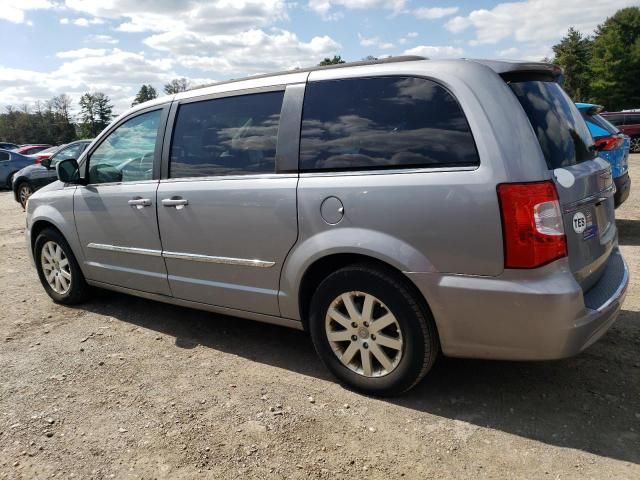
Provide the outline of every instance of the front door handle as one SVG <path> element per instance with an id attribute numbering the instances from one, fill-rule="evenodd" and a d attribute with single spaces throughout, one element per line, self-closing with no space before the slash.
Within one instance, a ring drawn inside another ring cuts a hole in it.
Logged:
<path id="1" fill-rule="evenodd" d="M 181 197 L 170 197 L 172 198 L 167 198 L 162 200 L 162 205 L 166 207 L 176 207 L 178 210 L 189 204 L 188 200 Z"/>
<path id="2" fill-rule="evenodd" d="M 146 198 L 143 198 L 137 197 L 132 199 L 131 198 L 128 202 L 129 206 L 134 206 L 138 209 L 142 209 L 143 207 L 150 206 L 151 204 L 151 200 Z"/>

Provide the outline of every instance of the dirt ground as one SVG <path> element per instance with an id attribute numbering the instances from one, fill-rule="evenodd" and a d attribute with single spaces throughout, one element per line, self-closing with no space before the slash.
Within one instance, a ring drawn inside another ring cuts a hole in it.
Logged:
<path id="1" fill-rule="evenodd" d="M 399 399 L 373 399 L 342 389 L 320 364 L 306 333 L 162 304 L 102 291 L 89 303 L 75 309 L 55 305 L 46 296 L 28 259 L 23 238 L 24 214 L 9 192 L 0 192 L 0 478 L 320 478 L 387 478 L 640 479 L 640 172 L 640 154 L 631 161 L 631 174 L 637 178 L 631 198 L 617 212 L 621 246 L 632 273 L 632 282 L 619 320 L 602 340 L 574 359 L 542 363 L 518 363 L 441 359 L 432 373 L 416 388 Z"/>

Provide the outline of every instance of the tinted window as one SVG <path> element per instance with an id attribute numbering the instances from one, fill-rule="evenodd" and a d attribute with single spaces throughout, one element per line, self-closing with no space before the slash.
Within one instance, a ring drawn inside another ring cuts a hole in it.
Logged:
<path id="1" fill-rule="evenodd" d="M 640 114 L 627 114 L 626 117 L 625 121 L 625 125 L 635 125 L 640 124 Z"/>
<path id="2" fill-rule="evenodd" d="M 274 173 L 278 126 L 284 92 L 263 93 L 216 99 L 184 104 L 180 106 L 175 125 L 171 148 L 170 177 L 174 178 L 248 174 L 257 173 Z"/>
<path id="3" fill-rule="evenodd" d="M 606 119 L 611 123 L 614 125 L 623 125 L 624 123 L 624 115 L 606 115 Z"/>
<path id="4" fill-rule="evenodd" d="M 593 139 L 580 113 L 571 100 L 557 83 L 549 81 L 524 81 L 510 84 L 528 117 L 537 137 L 549 169 L 564 167 L 595 158 L 596 153 L 593 147 Z"/>
<path id="5" fill-rule="evenodd" d="M 5 161 L 10 160 L 10 154 L 7 152 L 0 152 L 0 161 Z"/>
<path id="6" fill-rule="evenodd" d="M 114 130 L 109 135 L 91 155 L 89 162 L 89 183 L 104 183 L 148 180 L 152 179 L 153 161 L 157 134 L 160 122 L 161 110 L 156 110 L 129 119 Z"/>
<path id="7" fill-rule="evenodd" d="M 307 85 L 304 102 L 300 152 L 301 169 L 305 171 L 394 168 L 411 167 L 438 167 L 452 165 L 477 165 L 479 160 L 474 141 L 465 117 L 457 102 L 448 91 L 439 85 L 426 79 L 403 77 L 380 77 L 374 78 L 313 82 Z"/>

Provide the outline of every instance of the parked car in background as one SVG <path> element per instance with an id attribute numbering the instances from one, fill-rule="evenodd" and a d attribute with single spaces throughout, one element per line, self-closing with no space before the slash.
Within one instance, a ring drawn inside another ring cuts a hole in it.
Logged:
<path id="1" fill-rule="evenodd" d="M 20 170 L 14 175 L 12 188 L 14 193 L 14 198 L 24 207 L 28 198 L 34 192 L 57 179 L 56 170 L 56 164 L 63 160 L 72 159 L 77 160 L 92 140 L 88 139 L 72 142 L 58 149 L 50 158 L 46 158 L 37 164 L 32 164 Z"/>
<path id="2" fill-rule="evenodd" d="M 21 145 L 19 148 L 15 149 L 16 152 L 23 155 L 32 155 L 37 153 L 53 146 L 49 144 L 29 144 L 27 145 Z"/>
<path id="3" fill-rule="evenodd" d="M 625 134 L 630 137 L 630 151 L 633 153 L 640 153 L 640 112 L 630 111 L 624 111 L 620 112 L 603 112 L 601 115 Z"/>
<path id="4" fill-rule="evenodd" d="M 550 360 L 575 355 L 597 341 L 615 321 L 625 296 L 630 274 L 618 247 L 613 195 L 615 191 L 609 163 L 598 156 L 584 119 L 558 82 L 561 68 L 545 63 L 395 58 L 252 77 L 168 96 L 137 105 L 109 125 L 78 159 L 57 163 L 59 180 L 34 193 L 27 204 L 26 243 L 45 291 L 56 303 L 73 304 L 86 299 L 92 285 L 157 300 L 307 330 L 323 363 L 346 385 L 370 394 L 389 395 L 408 391 L 430 370 L 440 352 L 450 356 L 518 360 Z"/>
<path id="5" fill-rule="evenodd" d="M 0 188 L 5 188 L 12 189 L 12 181 L 14 174 L 23 168 L 34 163 L 34 159 L 10 150 L 0 150 Z"/>
<path id="6" fill-rule="evenodd" d="M 63 145 L 50 147 L 39 152 L 34 154 L 30 154 L 29 156 L 33 157 L 36 163 L 40 163 L 43 160 L 49 158 L 59 150 L 65 147 L 67 144 L 61 144 Z"/>
<path id="7" fill-rule="evenodd" d="M 594 139 L 594 143 L 599 152 L 600 156 L 606 159 L 610 164 L 613 177 L 616 186 L 615 203 L 616 208 L 622 204 L 628 197 L 630 192 L 631 182 L 628 170 L 628 159 L 630 148 L 630 139 L 604 117 L 600 113 L 604 107 L 598 105 L 586 103 L 576 103 L 576 104 L 588 127 L 591 134 Z"/>
<path id="8" fill-rule="evenodd" d="M 0 142 L 0 149 L 5 150 L 14 150 L 19 148 L 19 145 L 17 144 L 12 143 L 8 142 Z"/>

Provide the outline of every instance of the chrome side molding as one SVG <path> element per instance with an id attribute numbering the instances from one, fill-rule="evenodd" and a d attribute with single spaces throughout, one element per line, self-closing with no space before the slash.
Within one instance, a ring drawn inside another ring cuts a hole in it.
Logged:
<path id="1" fill-rule="evenodd" d="M 183 260 L 222 264 L 244 266 L 262 268 L 269 268 L 274 266 L 276 262 L 256 259 L 250 259 L 223 257 L 177 252 L 164 251 L 149 249 L 116 246 L 104 244 L 91 243 L 86 246 L 89 248 L 114 252 L 121 253 L 135 254 Z"/>
<path id="2" fill-rule="evenodd" d="M 138 248 L 117 246 L 105 244 L 93 243 L 89 243 L 86 247 L 93 249 L 109 251 L 113 252 L 135 254 L 151 256 L 158 257 L 162 257 L 162 252 L 158 250 Z"/>

